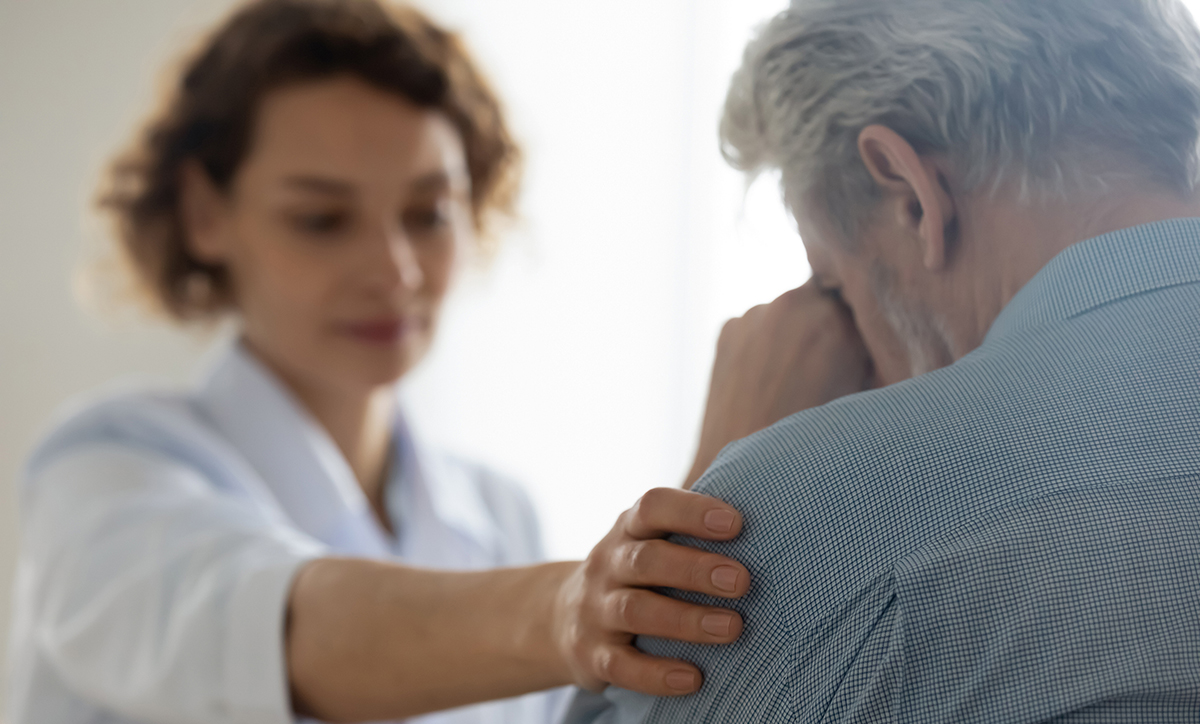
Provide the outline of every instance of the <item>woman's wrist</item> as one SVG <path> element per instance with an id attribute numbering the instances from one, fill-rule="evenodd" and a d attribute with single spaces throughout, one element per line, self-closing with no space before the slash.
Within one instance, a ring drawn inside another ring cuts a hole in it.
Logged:
<path id="1" fill-rule="evenodd" d="M 512 639 L 508 642 L 509 650 L 515 652 L 537 677 L 545 681 L 546 688 L 575 683 L 563 649 L 564 601 L 563 591 L 567 581 L 580 565 L 576 560 L 541 564 L 522 570 L 525 575 L 515 583 L 520 589 L 516 598 L 518 604 L 513 613 Z"/>

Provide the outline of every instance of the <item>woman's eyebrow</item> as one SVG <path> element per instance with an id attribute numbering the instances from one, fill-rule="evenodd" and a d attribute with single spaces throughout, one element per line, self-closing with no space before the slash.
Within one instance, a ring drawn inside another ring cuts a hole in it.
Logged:
<path id="1" fill-rule="evenodd" d="M 351 195 L 356 191 L 353 183 L 333 178 L 311 175 L 291 175 L 282 180 L 285 186 L 315 192 L 342 196 Z"/>
<path id="2" fill-rule="evenodd" d="M 284 186 L 295 189 L 333 195 L 346 196 L 353 195 L 356 191 L 356 186 L 351 182 L 335 178 L 304 174 L 286 176 L 282 182 Z M 415 193 L 434 193 L 453 187 L 460 176 L 465 180 L 467 173 L 455 174 L 439 170 L 422 175 L 411 182 L 410 188 Z"/>
<path id="3" fill-rule="evenodd" d="M 411 187 L 412 191 L 419 193 L 441 191 L 451 185 L 451 176 L 446 172 L 440 170 L 423 175 L 417 178 L 412 182 Z"/>
<path id="4" fill-rule="evenodd" d="M 460 189 L 469 189 L 471 185 L 471 178 L 466 168 L 451 168 L 449 169 L 439 169 L 422 175 L 413 180 L 410 186 L 411 192 L 419 194 L 441 192 L 447 190 L 456 191 Z"/>

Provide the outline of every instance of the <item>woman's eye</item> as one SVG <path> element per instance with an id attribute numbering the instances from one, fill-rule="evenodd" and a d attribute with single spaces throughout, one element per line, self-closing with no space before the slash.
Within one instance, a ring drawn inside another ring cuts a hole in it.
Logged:
<path id="1" fill-rule="evenodd" d="M 444 203 L 434 206 L 409 210 L 402 215 L 402 222 L 406 228 L 420 232 L 428 232 L 441 230 L 450 224 L 450 214 Z"/>
<path id="2" fill-rule="evenodd" d="M 347 215 L 341 212 L 321 212 L 317 213 L 303 213 L 294 215 L 292 220 L 295 226 L 302 232 L 315 235 L 329 235 L 343 230 L 347 224 Z"/>

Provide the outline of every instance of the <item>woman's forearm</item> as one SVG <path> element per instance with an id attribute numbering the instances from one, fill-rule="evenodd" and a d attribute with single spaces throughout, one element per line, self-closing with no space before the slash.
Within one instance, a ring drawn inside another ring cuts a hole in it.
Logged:
<path id="1" fill-rule="evenodd" d="M 570 683 L 553 635 L 555 600 L 563 581 L 579 564 L 563 563 L 475 572 L 431 571 L 366 560 L 327 558 L 309 563 L 298 575 L 290 595 L 286 647 L 291 690 L 297 711 L 331 721 L 394 719 L 486 700 L 512 696 Z"/>
<path id="2" fill-rule="evenodd" d="M 701 671 L 683 660 L 650 657 L 634 647 L 636 636 L 651 636 L 709 645 L 730 643 L 740 635 L 743 622 L 735 612 L 667 597 L 652 589 L 671 588 L 727 599 L 742 597 L 749 588 L 749 571 L 730 558 L 661 540 L 673 532 L 707 540 L 732 540 L 742 528 L 741 514 L 720 500 L 675 489 L 658 489 L 647 492 L 593 549 L 586 561 L 474 572 L 433 571 L 358 559 L 319 559 L 304 566 L 290 591 L 286 645 L 289 683 L 298 712 L 334 722 L 392 719 L 574 683 L 597 691 L 607 683 L 657 696 L 692 694 L 701 684 Z"/>

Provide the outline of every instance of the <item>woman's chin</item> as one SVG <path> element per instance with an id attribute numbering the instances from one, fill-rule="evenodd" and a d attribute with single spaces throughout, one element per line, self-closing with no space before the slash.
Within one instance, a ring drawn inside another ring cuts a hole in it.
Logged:
<path id="1" fill-rule="evenodd" d="M 416 345 L 410 343 L 390 345 L 371 345 L 352 356 L 353 375 L 364 385 L 374 387 L 397 383 L 423 359 L 428 350 L 428 345 Z"/>

